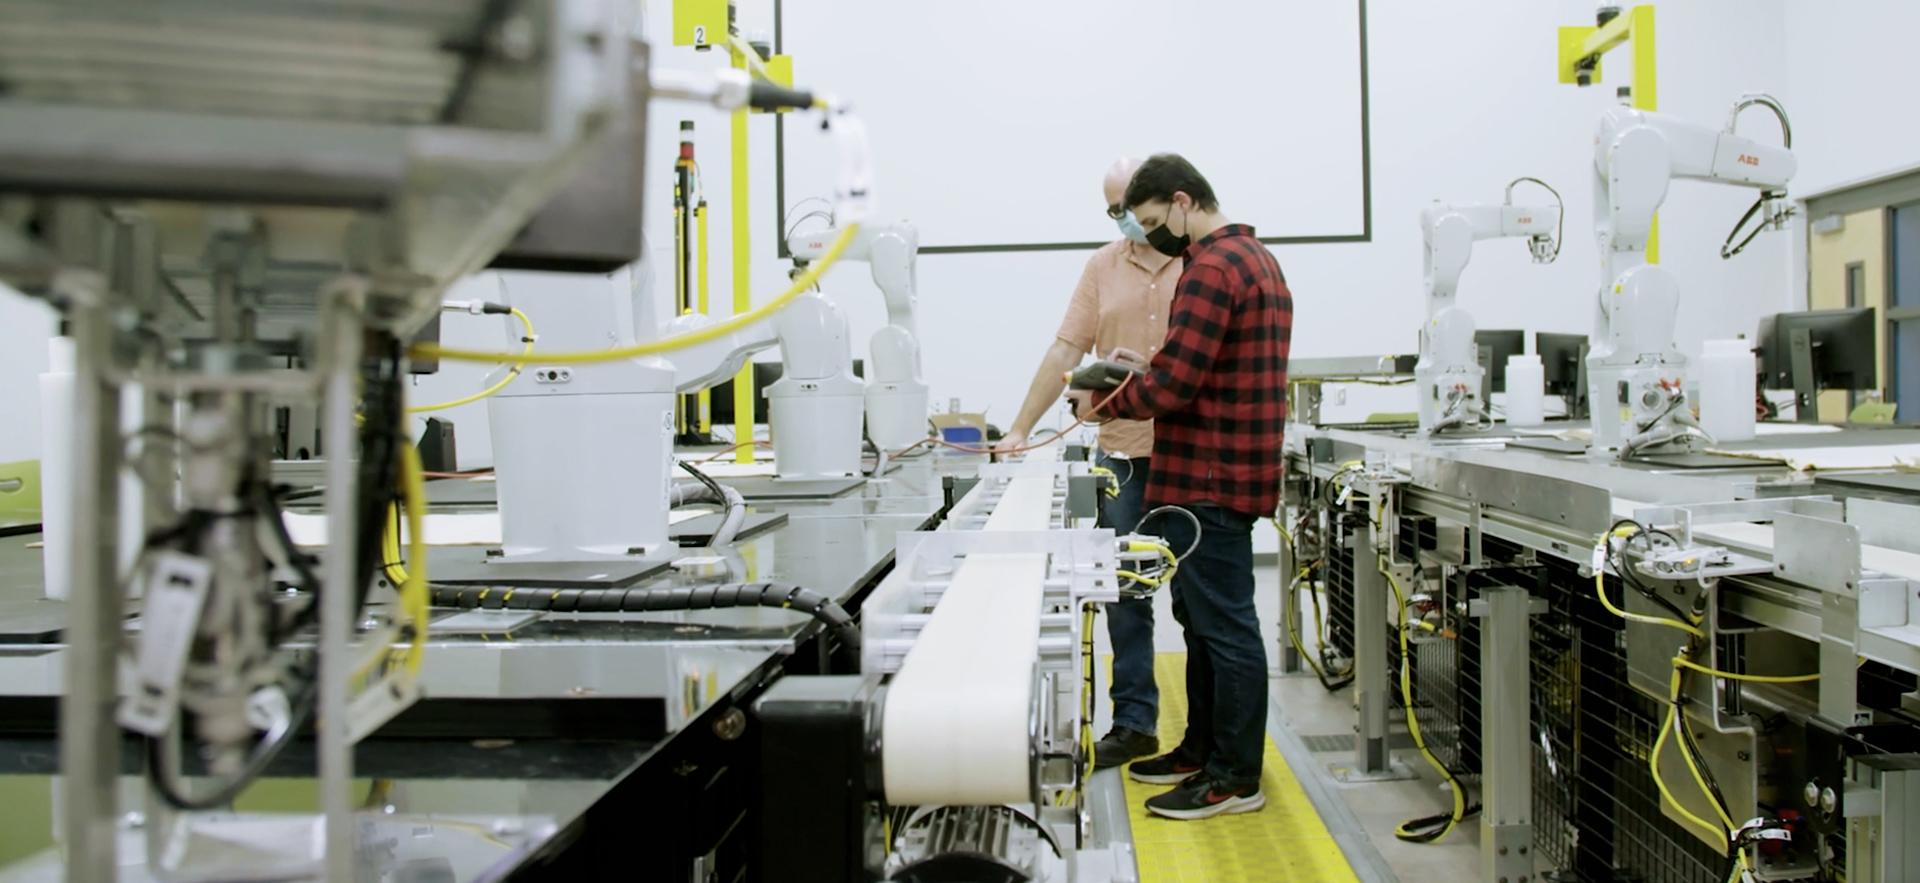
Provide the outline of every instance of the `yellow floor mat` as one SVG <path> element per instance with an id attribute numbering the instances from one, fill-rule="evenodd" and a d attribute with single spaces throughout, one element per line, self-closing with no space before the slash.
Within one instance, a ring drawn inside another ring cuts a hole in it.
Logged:
<path id="1" fill-rule="evenodd" d="M 1265 746 L 1262 786 L 1267 802 L 1263 810 L 1196 821 L 1176 821 L 1153 816 L 1144 809 L 1144 801 L 1167 788 L 1127 780 L 1125 785 L 1141 883 L 1223 883 L 1227 881 L 1296 881 L 1300 883 L 1329 883 L 1358 879 L 1303 789 L 1269 737 Z M 1159 688 L 1159 730 L 1165 748 L 1171 748 L 1186 729 L 1185 653 L 1161 653 L 1156 656 L 1156 677 Z"/>

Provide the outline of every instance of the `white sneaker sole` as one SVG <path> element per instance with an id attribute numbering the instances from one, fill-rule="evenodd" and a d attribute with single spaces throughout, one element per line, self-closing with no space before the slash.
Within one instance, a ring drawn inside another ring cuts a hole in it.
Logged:
<path id="1" fill-rule="evenodd" d="M 1266 803 L 1263 793 L 1258 792 L 1245 797 L 1235 797 L 1214 805 L 1191 809 L 1173 810 L 1147 805 L 1149 812 L 1167 818 L 1179 820 L 1197 820 L 1220 815 L 1253 812 L 1263 809 Z"/>
<path id="2" fill-rule="evenodd" d="M 1127 776 L 1134 781 L 1145 784 L 1158 785 L 1177 785 L 1202 771 L 1198 769 L 1187 773 L 1143 774 L 1128 769 Z"/>

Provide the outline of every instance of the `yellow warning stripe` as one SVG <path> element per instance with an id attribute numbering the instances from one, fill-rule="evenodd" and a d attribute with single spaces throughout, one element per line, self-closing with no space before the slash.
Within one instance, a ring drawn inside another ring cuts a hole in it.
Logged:
<path id="1" fill-rule="evenodd" d="M 1194 821 L 1169 820 L 1148 814 L 1143 802 L 1169 788 L 1126 780 L 1125 788 L 1141 883 L 1216 883 L 1220 881 L 1294 881 L 1298 883 L 1330 883 L 1358 880 L 1312 803 L 1269 736 L 1265 746 L 1262 781 L 1266 804 L 1263 810 Z M 1156 679 L 1159 686 L 1159 728 L 1163 749 L 1172 749 L 1186 725 L 1185 653 L 1160 653 L 1155 658 Z"/>

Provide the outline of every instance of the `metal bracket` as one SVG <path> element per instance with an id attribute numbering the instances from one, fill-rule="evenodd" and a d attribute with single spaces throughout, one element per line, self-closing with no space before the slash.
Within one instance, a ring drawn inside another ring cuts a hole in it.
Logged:
<path id="1" fill-rule="evenodd" d="M 1634 519 L 1642 524 L 1661 527 L 1672 525 L 1678 527 L 1682 544 L 1692 544 L 1694 527 L 1721 524 L 1775 522 L 1782 515 L 1797 515 L 1843 521 L 1845 516 L 1844 507 L 1829 496 L 1801 496 L 1794 497 L 1646 507 L 1634 510 Z"/>
<path id="2" fill-rule="evenodd" d="M 1886 628 L 1920 624 L 1920 585 L 1905 578 L 1880 576 L 1862 577 L 1858 599 L 1858 618 L 1860 628 Z"/>
<path id="3" fill-rule="evenodd" d="M 1078 530 L 1010 531 L 949 531 L 901 532 L 897 538 L 896 569 L 914 583 L 939 582 L 950 576 L 964 557 L 971 554 L 1043 554 L 1049 556 L 1049 574 L 1068 577 L 1075 583 L 1073 594 L 1083 600 L 1110 602 L 1118 600 L 1118 581 L 1114 578 L 1115 538 L 1110 528 Z"/>
<path id="4" fill-rule="evenodd" d="M 1844 522 L 1800 515 L 1783 515 L 1775 520 L 1775 572 L 1783 578 L 1833 594 L 1855 597 L 1862 577 L 1861 546 L 1857 527 Z"/>
<path id="5" fill-rule="evenodd" d="M 1481 618 L 1491 615 L 1491 606 L 1485 598 L 1474 598 L 1466 602 L 1466 615 L 1470 618 Z M 1543 598 L 1530 598 L 1526 612 L 1530 616 L 1544 615 L 1551 609 L 1549 602 Z"/>

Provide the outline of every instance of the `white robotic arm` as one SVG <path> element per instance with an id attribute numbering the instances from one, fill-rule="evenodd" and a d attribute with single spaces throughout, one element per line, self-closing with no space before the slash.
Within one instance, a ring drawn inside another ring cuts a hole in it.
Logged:
<path id="1" fill-rule="evenodd" d="M 1721 248 L 1723 259 L 1737 254 L 1761 229 L 1779 229 L 1788 215 L 1784 188 L 1796 170 L 1787 119 L 1778 102 L 1768 96 L 1746 96 L 1736 103 L 1726 127 L 1717 129 L 1626 107 L 1614 107 L 1602 115 L 1595 141 L 1595 219 L 1604 282 L 1596 302 L 1594 331 L 1588 365 L 1595 451 L 1627 457 L 1637 450 L 1685 438 L 1698 427 L 1684 396 L 1686 358 L 1675 349 L 1673 340 L 1679 297 L 1679 284 L 1665 268 L 1647 263 L 1647 247 L 1655 216 L 1674 178 L 1709 181 L 1759 189 L 1761 196 Z M 1779 115 L 1785 146 L 1763 144 L 1735 133 L 1734 124 L 1740 111 L 1758 103 Z M 1736 244 L 1741 228 L 1757 216 L 1760 227 Z"/>
<path id="2" fill-rule="evenodd" d="M 709 342 L 674 351 L 670 356 L 678 393 L 705 389 L 734 376 L 754 353 L 779 343 L 784 369 L 781 380 L 768 388 L 770 430 L 776 446 L 777 478 L 806 480 L 849 477 L 861 474 L 861 384 L 851 371 L 852 354 L 844 310 L 816 292 L 806 292 L 766 319 Z M 682 334 L 714 323 L 710 317 L 692 314 L 677 317 L 664 332 L 668 335 Z"/>
<path id="3" fill-rule="evenodd" d="M 1483 423 L 1486 403 L 1480 399 L 1485 366 L 1478 365 L 1474 321 L 1470 313 L 1455 304 L 1459 279 L 1470 259 L 1474 243 L 1481 240 L 1526 237 L 1535 263 L 1547 263 L 1557 258 L 1562 206 L 1514 206 L 1510 202 L 1500 205 L 1434 205 L 1422 211 L 1427 320 L 1421 331 L 1421 355 L 1415 369 L 1420 427 L 1423 435 Z"/>
<path id="4" fill-rule="evenodd" d="M 918 230 L 909 223 L 865 224 L 841 259 L 870 263 L 873 280 L 884 296 L 889 322 L 871 337 L 865 392 L 865 408 L 868 433 L 883 452 L 897 449 L 924 438 L 927 433 L 928 392 L 923 380 L 914 312 L 917 298 L 916 277 Z M 792 239 L 788 246 L 797 263 L 819 258 L 839 234 L 837 227 Z"/>
<path id="5" fill-rule="evenodd" d="M 853 374 L 844 312 L 820 295 L 810 291 L 764 319 L 717 338 L 657 356 L 579 365 L 528 364 L 523 378 L 487 401 L 503 521 L 502 562 L 616 560 L 644 557 L 666 548 L 672 479 L 675 394 L 706 388 L 733 376 L 754 353 L 780 343 L 788 370 L 782 381 L 771 388 L 780 477 L 808 479 L 859 475 L 861 459 L 861 394 Z M 554 291 L 584 305 L 612 290 L 611 314 L 577 307 L 553 313 L 542 339 L 558 348 L 587 349 L 688 332 L 713 323 L 709 316 L 683 315 L 660 327 L 644 270 L 624 295 L 622 281 L 575 284 L 575 291 Z M 658 498 L 658 507 L 641 502 Z"/>

